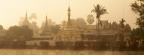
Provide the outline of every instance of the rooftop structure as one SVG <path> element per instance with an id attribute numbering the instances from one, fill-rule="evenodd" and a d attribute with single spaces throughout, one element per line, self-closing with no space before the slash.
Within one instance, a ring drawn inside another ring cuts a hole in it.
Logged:
<path id="1" fill-rule="evenodd" d="M 74 28 L 71 22 L 70 16 L 71 14 L 71 10 L 69 6 L 68 11 L 68 19 L 67 23 L 64 28 L 65 29 L 61 29 L 58 33 L 54 39 L 54 40 L 61 41 L 77 41 L 81 40 L 80 33 L 79 31 Z"/>

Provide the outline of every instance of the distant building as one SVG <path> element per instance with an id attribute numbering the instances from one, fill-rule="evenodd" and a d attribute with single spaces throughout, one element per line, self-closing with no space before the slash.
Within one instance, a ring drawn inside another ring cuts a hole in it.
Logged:
<path id="1" fill-rule="evenodd" d="M 99 27 L 100 33 L 100 37 L 98 37 L 98 26 L 96 25 L 88 25 L 88 31 L 83 33 L 83 38 L 85 39 L 89 39 L 93 38 L 93 40 L 97 40 L 101 39 L 107 41 L 105 40 L 110 41 L 121 41 L 119 40 L 123 41 L 127 41 L 125 40 L 130 39 L 131 33 L 131 26 L 130 28 L 129 24 L 126 24 L 123 29 L 122 27 L 121 29 L 120 25 L 115 22 L 111 23 L 108 22 L 108 20 L 103 20 L 102 22 L 101 20 L 101 25 Z M 90 36 L 92 37 L 89 37 Z"/>

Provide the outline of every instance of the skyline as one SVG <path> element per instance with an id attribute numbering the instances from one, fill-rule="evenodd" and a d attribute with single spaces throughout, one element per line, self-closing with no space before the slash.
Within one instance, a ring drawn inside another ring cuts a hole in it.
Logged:
<path id="1" fill-rule="evenodd" d="M 25 17 L 26 11 L 27 9 L 27 13 L 28 17 L 30 17 L 32 13 L 36 13 L 37 17 L 37 19 L 29 20 L 32 21 L 36 21 L 38 26 L 40 27 L 42 23 L 45 20 L 46 14 L 50 20 L 51 19 L 58 24 L 60 24 L 63 20 L 67 20 L 67 10 L 70 3 L 71 11 L 71 18 L 73 18 L 75 19 L 80 17 L 85 19 L 85 20 L 87 19 L 87 15 L 92 14 L 93 14 L 95 18 L 95 14 L 90 12 L 94 8 L 93 5 L 101 4 L 99 5 L 105 6 L 109 14 L 106 14 L 101 16 L 101 20 L 107 20 L 112 23 L 114 21 L 116 21 L 118 24 L 122 17 L 123 18 L 125 19 L 127 24 L 130 24 L 131 28 L 135 28 L 138 27 L 134 24 L 136 21 L 136 19 L 137 15 L 133 13 L 130 6 L 135 0 L 125 0 L 127 1 L 121 0 L 122 1 L 108 0 L 110 1 L 104 0 L 100 1 L 100 0 L 70 0 L 71 1 L 67 0 L 40 0 L 12 0 L 14 1 L 8 0 L 0 0 L 0 25 L 1 25 L 6 29 L 7 29 L 11 26 L 16 25 L 20 22 L 21 18 L 21 17 Z M 95 24 L 95 20 L 94 23 L 92 24 Z"/>

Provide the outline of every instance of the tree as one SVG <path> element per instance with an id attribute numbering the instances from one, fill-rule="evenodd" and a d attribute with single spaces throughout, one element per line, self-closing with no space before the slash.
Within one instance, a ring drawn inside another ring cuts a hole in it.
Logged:
<path id="1" fill-rule="evenodd" d="M 76 19 L 71 19 L 71 22 L 74 28 L 85 29 L 86 29 L 87 25 L 86 21 L 82 18 L 78 18 Z"/>
<path id="2" fill-rule="evenodd" d="M 136 23 L 139 27 L 144 28 L 144 0 L 139 0 L 135 1 L 135 2 L 131 4 L 132 11 L 136 14 L 139 15 L 139 19 L 138 17 Z"/>
<path id="3" fill-rule="evenodd" d="M 139 34 L 141 30 L 140 28 L 136 28 L 132 30 L 132 33 L 131 33 L 133 37 L 137 36 L 141 36 Z M 144 30 L 142 30 L 142 33 L 144 33 Z M 141 35 L 144 36 L 144 34 Z M 143 38 L 144 40 L 144 37 L 142 37 Z"/>
<path id="4" fill-rule="evenodd" d="M 66 21 L 64 19 L 61 24 L 62 28 L 63 27 L 66 25 Z"/>
<path id="5" fill-rule="evenodd" d="M 30 28 L 33 29 L 33 33 L 36 34 L 38 34 L 39 30 L 39 27 L 38 27 L 36 22 L 34 20 L 31 24 Z"/>
<path id="6" fill-rule="evenodd" d="M 104 8 L 106 7 L 100 6 L 98 3 L 96 7 L 94 4 L 94 8 L 91 12 L 97 13 L 96 14 L 96 18 L 98 21 L 98 36 L 100 36 L 100 33 L 99 24 L 101 24 L 100 17 L 101 19 L 101 15 L 107 14 L 107 10 Z"/>
<path id="7" fill-rule="evenodd" d="M 57 34 L 60 29 L 60 25 L 54 25 L 52 26 L 51 27 L 51 31 L 56 34 Z"/>
<path id="8" fill-rule="evenodd" d="M 120 22 L 119 35 L 122 42 L 124 38 L 122 37 L 124 37 L 123 34 L 125 32 L 125 28 L 123 27 L 125 27 L 124 22 L 127 22 L 122 18 Z"/>
<path id="9" fill-rule="evenodd" d="M 131 4 L 131 8 L 134 13 L 138 15 L 139 15 L 139 16 L 136 21 L 136 25 L 138 25 L 139 26 L 141 30 L 140 31 L 140 37 L 142 37 L 142 28 L 144 31 L 144 0 L 139 0 L 135 1 L 135 2 Z"/>
<path id="10" fill-rule="evenodd" d="M 11 40 L 16 40 L 14 39 L 19 40 L 30 40 L 28 39 L 32 38 L 33 34 L 33 30 L 31 29 L 27 26 L 12 26 L 7 30 L 6 35 L 6 39 Z"/>
<path id="11" fill-rule="evenodd" d="M 124 22 L 127 22 L 122 18 L 120 22 L 120 27 L 123 28 L 124 28 Z"/>
<path id="12" fill-rule="evenodd" d="M 87 17 L 87 21 L 90 25 L 94 22 L 94 18 L 93 15 L 88 15 Z"/>
<path id="13" fill-rule="evenodd" d="M 82 29 L 86 29 L 87 28 L 87 24 L 85 20 L 83 19 L 85 18 L 77 18 L 76 20 L 77 24 L 76 22 L 77 26 L 78 27 Z M 74 23 L 74 25 L 75 25 L 75 24 Z"/>
<path id="14" fill-rule="evenodd" d="M 4 29 L 3 28 L 2 24 L 1 26 L 0 24 L 0 30 Z"/>
<path id="15" fill-rule="evenodd" d="M 50 26 L 51 28 L 54 24 L 55 25 L 57 24 L 50 19 L 47 19 L 47 16 L 46 19 L 43 23 L 42 21 L 41 30 L 43 30 L 43 31 L 47 29 L 51 29 Z"/>

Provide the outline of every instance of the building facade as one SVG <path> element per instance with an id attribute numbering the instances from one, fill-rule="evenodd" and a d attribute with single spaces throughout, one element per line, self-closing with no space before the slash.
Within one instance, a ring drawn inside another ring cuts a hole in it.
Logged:
<path id="1" fill-rule="evenodd" d="M 82 36 L 83 40 L 97 40 L 112 41 L 125 41 L 129 39 L 130 39 L 131 33 L 131 26 L 130 28 L 129 24 L 124 25 L 124 28 L 121 28 L 120 24 L 115 23 L 117 22 L 109 23 L 108 20 L 104 20 L 100 22 L 102 23 L 101 24 L 99 27 L 100 32 L 99 30 L 100 35 L 98 37 L 98 26 L 96 25 L 88 25 L 88 31 L 85 32 L 85 34 L 84 32 Z"/>

